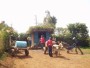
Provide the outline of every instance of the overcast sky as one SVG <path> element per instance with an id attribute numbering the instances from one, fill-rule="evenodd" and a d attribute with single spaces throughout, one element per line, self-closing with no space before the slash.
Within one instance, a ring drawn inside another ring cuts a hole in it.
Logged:
<path id="1" fill-rule="evenodd" d="M 84 23 L 85 23 L 89 30 L 90 32 L 90 24 L 89 26 L 90 20 L 90 0 L 0 0 L 0 21 L 4 21 L 3 20 L 7 23 L 5 24 L 11 25 L 12 23 L 12 27 L 17 31 L 20 33 L 22 32 L 26 32 L 30 26 L 32 26 L 36 25 L 35 16 L 37 16 L 37 23 L 42 23 L 43 21 L 44 16 L 45 18 L 45 11 L 48 10 L 50 11 L 51 16 L 55 16 L 57 18 L 57 22 L 56 26 L 59 27 L 66 27 L 68 24 L 73 23 L 79 22 Z"/>

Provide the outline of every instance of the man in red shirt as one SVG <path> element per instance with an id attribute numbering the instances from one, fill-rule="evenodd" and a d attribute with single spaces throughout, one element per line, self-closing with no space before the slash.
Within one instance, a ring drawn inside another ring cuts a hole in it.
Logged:
<path id="1" fill-rule="evenodd" d="M 49 37 L 49 41 L 48 39 L 47 43 L 49 54 L 50 57 L 54 57 L 52 55 L 52 47 L 53 45 L 51 37 Z"/>
<path id="2" fill-rule="evenodd" d="M 41 35 L 40 42 L 42 50 L 45 45 L 45 37 L 44 39 L 43 35 Z"/>

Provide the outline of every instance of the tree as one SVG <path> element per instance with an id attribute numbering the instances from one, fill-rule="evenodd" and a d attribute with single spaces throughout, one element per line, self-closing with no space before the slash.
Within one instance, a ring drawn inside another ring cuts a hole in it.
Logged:
<path id="1" fill-rule="evenodd" d="M 6 21 L 2 21 L 0 24 L 0 30 L 3 30 L 8 27 L 7 23 L 6 25 L 5 22 Z"/>
<path id="2" fill-rule="evenodd" d="M 70 24 L 67 26 L 69 30 L 72 35 L 72 39 L 73 37 L 77 37 L 75 38 L 78 39 L 81 43 L 82 47 L 83 46 L 87 45 L 88 47 L 88 41 L 87 40 L 89 36 L 88 33 L 87 26 L 83 23 L 76 23 L 74 24 Z"/>
<path id="3" fill-rule="evenodd" d="M 59 28 L 56 28 L 55 32 L 57 37 L 63 41 L 70 43 L 71 43 L 70 38 L 71 40 L 71 34 L 67 28 L 57 27 Z"/>
<path id="4" fill-rule="evenodd" d="M 27 34 L 23 33 L 20 33 L 18 36 L 18 40 L 27 41 Z"/>
<path id="5" fill-rule="evenodd" d="M 58 27 L 57 29 L 56 27 L 57 34 L 60 35 L 64 35 L 70 32 L 68 30 L 67 28 Z"/>
<path id="6" fill-rule="evenodd" d="M 2 38 L 3 42 L 3 45 L 5 49 L 5 50 L 10 47 L 12 41 L 17 34 L 17 32 L 13 29 L 14 28 L 9 26 L 4 22 L 6 21 L 2 21 L 0 24 L 0 31 L 3 36 L 2 35 L 3 40 Z"/>
<path id="7" fill-rule="evenodd" d="M 46 13 L 46 17 L 45 17 L 43 22 L 44 22 L 45 25 L 47 23 L 56 25 L 57 21 L 56 17 L 52 16 L 54 17 L 51 16 L 49 11 L 44 12 Z"/>
<path id="8" fill-rule="evenodd" d="M 55 25 L 57 22 L 56 16 L 55 18 L 53 15 L 52 19 L 52 23 Z"/>

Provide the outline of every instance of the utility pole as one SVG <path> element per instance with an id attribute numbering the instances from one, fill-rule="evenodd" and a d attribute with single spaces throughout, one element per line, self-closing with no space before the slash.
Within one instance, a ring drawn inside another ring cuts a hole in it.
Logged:
<path id="1" fill-rule="evenodd" d="M 37 26 L 37 15 L 35 15 L 35 22 Z"/>

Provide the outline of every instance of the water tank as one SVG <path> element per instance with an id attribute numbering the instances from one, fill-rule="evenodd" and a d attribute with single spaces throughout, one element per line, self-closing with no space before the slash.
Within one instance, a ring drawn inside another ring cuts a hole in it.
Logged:
<path id="1" fill-rule="evenodd" d="M 20 48 L 26 48 L 27 46 L 27 42 L 25 41 L 16 41 L 15 43 L 15 47 Z"/>

